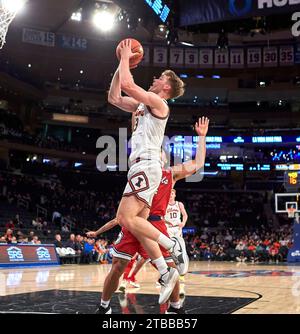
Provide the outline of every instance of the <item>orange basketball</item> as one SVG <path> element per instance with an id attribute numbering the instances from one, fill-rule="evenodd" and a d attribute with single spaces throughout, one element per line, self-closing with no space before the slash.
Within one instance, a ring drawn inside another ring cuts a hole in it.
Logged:
<path id="1" fill-rule="evenodd" d="M 144 55 L 144 51 L 142 46 L 140 42 L 134 39 L 130 38 L 131 42 L 131 49 L 133 53 L 137 53 L 136 55 L 130 58 L 130 63 L 129 61 L 130 68 L 136 67 L 142 60 Z M 119 61 L 120 59 L 120 46 L 123 41 L 123 39 L 118 45 L 116 49 L 116 55 L 118 59 Z"/>

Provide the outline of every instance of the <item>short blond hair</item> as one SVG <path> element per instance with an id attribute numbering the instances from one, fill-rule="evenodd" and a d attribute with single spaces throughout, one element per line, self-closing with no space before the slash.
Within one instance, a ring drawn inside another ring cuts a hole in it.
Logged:
<path id="1" fill-rule="evenodd" d="M 163 72 L 162 75 L 165 75 L 168 79 L 169 83 L 171 87 L 170 95 L 170 99 L 175 99 L 183 95 L 185 91 L 185 83 L 178 77 L 174 71 L 171 70 L 167 70 Z"/>

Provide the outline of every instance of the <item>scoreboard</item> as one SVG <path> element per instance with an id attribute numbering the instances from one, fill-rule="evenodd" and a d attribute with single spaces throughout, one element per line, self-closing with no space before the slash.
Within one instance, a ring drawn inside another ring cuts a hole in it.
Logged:
<path id="1" fill-rule="evenodd" d="M 300 187 L 300 171 L 287 171 L 285 172 L 284 185 L 287 191 L 297 191 Z"/>
<path id="2" fill-rule="evenodd" d="M 165 1 L 159 0 L 144 0 L 145 2 L 153 11 L 160 19 L 162 22 L 166 22 L 170 12 L 170 8 L 165 3 Z"/>

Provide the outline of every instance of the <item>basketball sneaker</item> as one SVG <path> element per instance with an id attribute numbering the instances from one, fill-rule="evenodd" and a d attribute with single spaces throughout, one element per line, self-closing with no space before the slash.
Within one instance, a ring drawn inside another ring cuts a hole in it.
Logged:
<path id="1" fill-rule="evenodd" d="M 178 309 L 171 306 L 170 306 L 165 313 L 166 314 L 186 314 L 185 309 L 182 307 L 181 307 Z"/>
<path id="2" fill-rule="evenodd" d="M 162 275 L 161 276 L 159 280 L 161 287 L 159 298 L 159 304 L 163 304 L 167 302 L 171 294 L 178 279 L 179 275 L 178 271 L 174 268 L 169 267 L 166 273 Z"/>
<path id="3" fill-rule="evenodd" d="M 98 308 L 95 312 L 95 314 L 112 314 L 112 310 L 109 303 L 108 307 L 105 308 L 100 304 Z"/>
<path id="4" fill-rule="evenodd" d="M 180 237 L 174 237 L 170 238 L 175 242 L 175 244 L 171 250 L 169 250 L 171 256 L 176 265 L 178 271 L 180 275 L 184 275 L 187 273 L 189 264 L 189 259 L 186 250 L 184 239 Z"/>
<path id="5" fill-rule="evenodd" d="M 128 280 L 130 285 L 134 287 L 135 288 L 140 288 L 140 284 L 134 279 L 130 278 Z"/>

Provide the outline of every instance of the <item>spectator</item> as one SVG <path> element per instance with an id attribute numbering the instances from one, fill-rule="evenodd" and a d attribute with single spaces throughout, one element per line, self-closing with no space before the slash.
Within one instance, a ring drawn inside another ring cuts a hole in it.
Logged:
<path id="1" fill-rule="evenodd" d="M 79 255 L 78 259 L 78 263 L 81 263 L 82 262 L 83 250 L 84 248 L 83 237 L 79 234 L 77 235 L 76 236 L 75 251 L 77 255 Z"/>
<path id="2" fill-rule="evenodd" d="M 65 224 L 63 224 L 61 229 L 62 233 L 68 233 L 69 231 L 69 229 L 67 225 Z"/>
<path id="3" fill-rule="evenodd" d="M 41 220 L 42 219 L 38 217 L 34 220 L 32 220 L 32 226 L 37 230 L 42 230 L 43 225 Z"/>
<path id="4" fill-rule="evenodd" d="M 69 239 L 66 243 L 66 247 L 69 247 L 73 249 L 74 250 L 76 250 L 76 245 L 75 234 L 71 233 L 73 234 L 70 234 Z"/>
<path id="5" fill-rule="evenodd" d="M 56 225 L 60 225 L 61 221 L 61 217 L 62 217 L 61 213 L 57 212 L 59 211 L 54 211 L 52 217 L 52 223 L 55 223 Z"/>
<path id="6" fill-rule="evenodd" d="M 191 244 L 190 248 L 189 249 L 189 257 L 190 255 L 191 259 L 196 260 L 200 260 L 200 254 L 201 254 L 199 249 L 196 249 L 198 248 L 194 245 L 196 244 Z"/>
<path id="7" fill-rule="evenodd" d="M 247 258 L 245 255 L 244 249 L 245 251 L 246 247 L 243 241 L 241 240 L 237 245 L 235 249 L 237 250 L 235 251 L 238 251 L 236 259 L 239 262 L 246 262 Z"/>
<path id="8" fill-rule="evenodd" d="M 35 237 L 34 235 L 30 243 L 35 244 L 41 244 L 41 242 L 38 237 L 38 236 L 35 235 Z"/>
<path id="9" fill-rule="evenodd" d="M 211 248 L 209 247 L 207 247 L 204 251 L 203 255 L 204 259 L 209 261 L 213 259 L 213 253 L 211 252 Z"/>
<path id="10" fill-rule="evenodd" d="M 86 263 L 89 264 L 93 262 L 94 250 L 94 244 L 95 240 L 94 239 L 86 238 L 86 241 L 85 241 L 83 250 L 82 255 L 82 263 Z"/>
<path id="11" fill-rule="evenodd" d="M 224 241 L 232 242 L 230 241 L 232 241 L 232 235 L 231 235 L 229 230 L 226 231 L 226 236 L 224 237 Z"/>
<path id="12" fill-rule="evenodd" d="M 219 246 L 215 254 L 216 260 L 223 261 L 225 261 L 227 256 L 225 252 L 224 253 L 224 248 L 221 246 Z"/>
<path id="13" fill-rule="evenodd" d="M 8 244 L 12 243 L 13 237 L 14 237 L 13 232 L 13 230 L 9 228 L 6 231 L 5 235 L 3 237 L 7 244 L 8 242 Z"/>
<path id="14" fill-rule="evenodd" d="M 16 214 L 15 219 L 13 220 L 15 227 L 22 229 L 24 226 L 24 225 L 20 218 L 19 214 Z"/>
<path id="15" fill-rule="evenodd" d="M 5 226 L 7 230 L 8 229 L 14 230 L 15 226 L 13 222 L 13 220 L 9 220 Z"/>
<path id="16" fill-rule="evenodd" d="M 1 237 L 0 238 L 0 243 L 2 244 L 6 244 L 7 242 L 4 236 L 3 236 Z"/>
<path id="17" fill-rule="evenodd" d="M 61 235 L 57 233 L 55 236 L 55 240 L 54 243 L 55 247 L 62 248 L 63 246 L 61 239 Z"/>
<path id="18" fill-rule="evenodd" d="M 269 248 L 269 258 L 270 258 L 269 262 L 271 263 L 276 262 L 277 265 L 279 261 L 279 250 L 277 246 L 273 245 Z"/>

